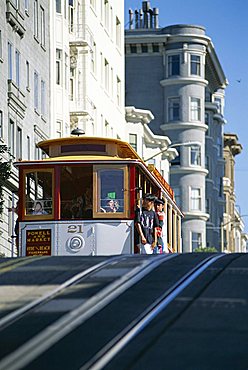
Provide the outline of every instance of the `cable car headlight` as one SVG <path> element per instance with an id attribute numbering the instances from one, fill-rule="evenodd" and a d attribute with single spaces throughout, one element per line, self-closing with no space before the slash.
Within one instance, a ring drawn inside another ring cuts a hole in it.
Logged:
<path id="1" fill-rule="evenodd" d="M 85 239 L 80 236 L 74 236 L 68 239 L 66 245 L 67 243 L 67 249 L 75 253 L 79 251 L 80 249 L 84 248 L 85 244 Z"/>

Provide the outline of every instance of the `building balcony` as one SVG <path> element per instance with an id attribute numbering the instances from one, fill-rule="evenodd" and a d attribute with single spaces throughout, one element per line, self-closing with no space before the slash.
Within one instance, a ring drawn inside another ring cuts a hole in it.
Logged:
<path id="1" fill-rule="evenodd" d="M 20 89 L 13 81 L 14 80 L 8 80 L 8 105 L 14 109 L 21 118 L 24 118 L 25 112 L 27 107 L 25 103 L 25 96 L 23 92 Z"/>
<path id="2" fill-rule="evenodd" d="M 70 36 L 69 40 L 70 46 L 79 47 L 84 47 L 89 46 L 91 50 L 92 49 L 93 43 L 93 36 L 91 32 L 88 27 L 83 24 L 76 24 L 70 27 Z"/>
<path id="3" fill-rule="evenodd" d="M 70 116 L 89 116 L 92 118 L 93 118 L 94 106 L 92 102 L 86 97 L 82 98 L 79 98 L 75 100 L 71 100 L 70 103 Z"/>
<path id="4" fill-rule="evenodd" d="M 20 10 L 16 8 L 16 7 L 12 2 L 11 0 L 7 0 L 6 5 L 6 15 L 7 21 L 12 27 L 14 31 L 18 33 L 20 37 L 23 37 L 26 30 L 23 24 L 24 22 L 24 17 L 20 11 Z"/>

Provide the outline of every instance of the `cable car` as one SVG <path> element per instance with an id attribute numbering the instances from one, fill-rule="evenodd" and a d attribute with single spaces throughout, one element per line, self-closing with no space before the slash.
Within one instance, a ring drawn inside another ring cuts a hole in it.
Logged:
<path id="1" fill-rule="evenodd" d="M 49 255 L 99 255 L 130 254 L 134 253 L 134 220 L 136 207 L 141 205 L 143 193 L 151 193 L 165 199 L 165 220 L 167 227 L 167 244 L 175 252 L 181 252 L 181 219 L 183 215 L 175 201 L 173 190 L 164 179 L 154 166 L 146 165 L 130 144 L 117 139 L 79 136 L 65 138 L 53 139 L 40 142 L 38 146 L 46 155 L 45 159 L 30 161 L 23 160 L 15 163 L 19 170 L 19 228 L 18 243 L 20 256 Z"/>

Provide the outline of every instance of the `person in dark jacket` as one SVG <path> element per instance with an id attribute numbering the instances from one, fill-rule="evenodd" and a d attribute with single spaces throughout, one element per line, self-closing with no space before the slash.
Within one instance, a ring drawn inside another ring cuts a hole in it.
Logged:
<path id="1" fill-rule="evenodd" d="M 153 194 L 146 194 L 143 199 L 142 209 L 137 208 L 135 215 L 135 253 L 148 254 L 152 254 L 154 249 L 157 244 L 157 233 L 156 228 L 159 227 L 159 223 L 158 218 L 154 209 L 154 202 L 156 198 Z"/>

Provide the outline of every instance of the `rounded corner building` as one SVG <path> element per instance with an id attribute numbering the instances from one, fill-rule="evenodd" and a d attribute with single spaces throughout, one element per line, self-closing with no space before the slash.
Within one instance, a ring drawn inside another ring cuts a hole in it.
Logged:
<path id="1" fill-rule="evenodd" d="M 152 112 L 155 118 L 149 125 L 150 129 L 156 134 L 168 136 L 179 155 L 171 162 L 170 171 L 170 183 L 175 193 L 176 200 L 185 216 L 182 222 L 182 232 L 183 252 L 191 252 L 200 247 L 214 247 L 220 251 L 220 227 L 224 211 L 223 181 L 224 171 L 223 148 L 223 128 L 225 121 L 223 116 L 224 98 L 224 90 L 227 85 L 227 81 L 210 38 L 206 35 L 204 26 L 182 24 L 168 26 L 161 29 L 158 25 L 158 9 L 150 7 L 150 1 L 142 1 L 142 9 L 133 11 L 129 9 L 129 28 L 125 32 L 126 72 L 126 105 L 133 105 L 139 108 L 148 109 Z"/>

